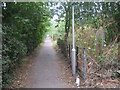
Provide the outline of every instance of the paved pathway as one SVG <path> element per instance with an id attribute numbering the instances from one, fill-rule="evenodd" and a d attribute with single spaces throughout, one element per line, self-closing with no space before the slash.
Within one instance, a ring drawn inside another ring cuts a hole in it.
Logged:
<path id="1" fill-rule="evenodd" d="M 36 55 L 32 57 L 35 61 L 35 62 L 31 68 L 30 72 L 31 72 L 30 76 L 29 77 L 30 86 L 28 86 L 26 87 L 33 88 L 65 88 L 64 82 L 59 78 L 61 74 L 61 68 L 59 64 L 60 57 L 57 55 L 55 50 L 52 45 L 51 40 L 49 37 L 47 37 L 43 45 L 42 44 L 40 48 L 38 48 Z"/>

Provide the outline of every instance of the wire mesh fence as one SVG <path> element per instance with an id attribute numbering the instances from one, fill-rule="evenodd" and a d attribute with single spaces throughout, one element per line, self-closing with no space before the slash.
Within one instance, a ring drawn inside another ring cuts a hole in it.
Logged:
<path id="1" fill-rule="evenodd" d="M 77 73 L 83 78 L 84 78 L 85 81 L 86 77 L 86 65 L 87 67 L 86 62 L 86 58 L 87 60 L 86 53 L 86 48 L 84 48 L 76 47 L 76 53 L 77 67 Z"/>
<path id="2" fill-rule="evenodd" d="M 87 67 L 86 69 L 87 65 L 86 63 L 87 63 L 86 59 L 87 61 L 87 57 L 86 48 L 83 48 L 76 46 L 76 62 L 77 64 L 76 65 L 77 71 L 76 71 L 80 76 L 81 77 L 85 80 L 86 79 L 86 75 Z M 72 45 L 67 43 L 68 42 L 66 42 L 62 40 L 58 40 L 58 45 L 61 50 L 61 54 L 62 52 L 64 56 L 69 60 L 71 59 L 71 57 Z"/>

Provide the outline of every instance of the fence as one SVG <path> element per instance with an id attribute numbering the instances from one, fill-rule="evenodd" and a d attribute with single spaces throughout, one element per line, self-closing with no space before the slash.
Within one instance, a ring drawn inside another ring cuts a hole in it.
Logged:
<path id="1" fill-rule="evenodd" d="M 84 78 L 85 81 L 86 78 L 86 65 L 87 61 L 86 63 L 87 56 L 86 58 L 86 48 L 81 48 L 76 46 L 76 59 L 77 63 L 76 68 L 78 69 L 76 69 L 78 74 L 83 78 Z M 70 47 L 69 48 L 70 52 L 69 50 L 69 54 L 68 57 L 69 55 L 71 59 L 71 55 L 72 45 L 71 46 L 69 45 Z"/>
<path id="2" fill-rule="evenodd" d="M 86 48 L 81 48 L 76 46 L 76 59 L 77 63 L 76 68 L 77 68 L 77 72 L 85 81 L 86 77 L 86 65 L 87 61 L 86 63 L 87 56 L 86 58 Z M 68 44 L 66 44 L 68 43 L 62 40 L 58 40 L 58 45 L 61 50 L 61 51 L 67 59 L 71 59 L 71 55 L 72 45 Z"/>
<path id="3" fill-rule="evenodd" d="M 86 78 L 86 58 L 87 60 L 86 53 L 86 48 L 82 48 L 76 47 L 76 53 L 77 67 L 77 72 L 83 79 L 84 77 L 84 81 Z"/>

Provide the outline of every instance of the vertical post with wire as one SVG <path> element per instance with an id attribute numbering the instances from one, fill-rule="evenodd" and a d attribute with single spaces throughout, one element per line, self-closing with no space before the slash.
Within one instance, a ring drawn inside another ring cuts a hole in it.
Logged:
<path id="1" fill-rule="evenodd" d="M 74 30 L 74 0 L 72 2 L 72 59 L 71 57 L 72 63 L 72 73 L 74 77 L 76 73 L 76 56 L 75 43 Z"/>

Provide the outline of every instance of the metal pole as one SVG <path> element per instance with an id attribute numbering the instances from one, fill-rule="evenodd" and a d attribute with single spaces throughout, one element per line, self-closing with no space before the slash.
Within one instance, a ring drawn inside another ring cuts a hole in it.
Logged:
<path id="1" fill-rule="evenodd" d="M 75 44 L 74 31 L 74 0 L 72 2 L 72 73 L 74 77 L 76 73 L 76 55 Z"/>
<path id="2" fill-rule="evenodd" d="M 86 48 L 84 48 L 84 81 L 86 78 Z"/>

